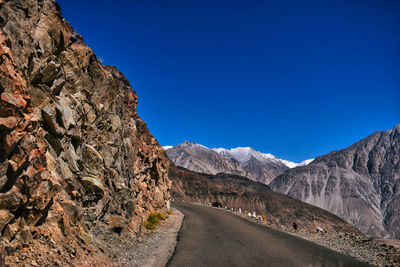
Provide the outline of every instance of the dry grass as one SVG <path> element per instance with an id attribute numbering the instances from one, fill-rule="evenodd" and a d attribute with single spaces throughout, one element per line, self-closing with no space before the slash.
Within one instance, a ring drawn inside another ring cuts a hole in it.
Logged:
<path id="1" fill-rule="evenodd" d="M 159 222 L 166 219 L 166 216 L 161 212 L 151 212 L 147 220 L 143 223 L 143 225 L 146 229 L 153 230 L 155 229 Z"/>

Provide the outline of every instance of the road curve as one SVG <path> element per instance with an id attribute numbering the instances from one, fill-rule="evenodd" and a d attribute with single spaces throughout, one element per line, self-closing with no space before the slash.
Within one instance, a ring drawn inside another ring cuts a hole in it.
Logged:
<path id="1" fill-rule="evenodd" d="M 353 258 L 333 251 L 308 241 L 293 236 L 252 222 L 223 210 L 201 205 L 185 203 L 174 203 L 175 207 L 184 213 L 185 217 L 179 236 L 174 256 L 170 260 L 167 266 L 266 266 L 370 266 Z"/>

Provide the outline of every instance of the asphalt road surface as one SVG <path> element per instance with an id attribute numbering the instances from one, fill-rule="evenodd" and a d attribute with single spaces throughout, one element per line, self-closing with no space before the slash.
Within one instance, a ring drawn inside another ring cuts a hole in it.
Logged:
<path id="1" fill-rule="evenodd" d="M 166 266 L 290 266 L 369 266 L 353 258 L 333 251 L 313 243 L 276 230 L 252 222 L 223 210 L 201 205 L 185 203 L 173 203 L 175 207 L 184 213 L 185 218 L 178 237 L 178 241 L 174 255 Z"/>

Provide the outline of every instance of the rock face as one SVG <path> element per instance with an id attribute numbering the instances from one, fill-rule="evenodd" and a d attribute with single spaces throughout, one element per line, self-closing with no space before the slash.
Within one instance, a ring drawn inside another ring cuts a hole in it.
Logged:
<path id="1" fill-rule="evenodd" d="M 228 150 L 223 148 L 210 149 L 201 145 L 185 141 L 185 142 L 175 147 L 164 147 L 170 159 L 177 165 L 193 171 L 210 174 L 226 173 L 244 176 L 252 180 L 268 184 L 277 176 L 281 174 L 288 169 L 297 166 L 302 166 L 307 165 L 310 161 L 306 161 L 299 164 L 277 158 L 271 154 L 264 154 L 249 147 L 240 147 Z"/>
<path id="2" fill-rule="evenodd" d="M 247 214 L 247 212 L 265 215 L 269 222 L 278 226 L 285 226 L 291 230 L 295 222 L 297 228 L 308 231 L 316 231 L 318 226 L 329 232 L 339 232 L 360 233 L 357 229 L 336 216 L 326 211 L 319 208 L 272 191 L 267 185 L 258 182 L 252 181 L 244 177 L 230 174 L 222 174 L 212 175 L 193 172 L 180 167 L 176 167 L 172 164 L 169 171 L 169 176 L 173 184 L 171 194 L 174 199 L 197 202 L 206 204 L 218 201 L 223 207 L 234 208 L 236 212 L 240 207 L 242 213 Z"/>
<path id="3" fill-rule="evenodd" d="M 392 129 L 381 132 L 376 132 L 347 148 L 339 151 L 334 151 L 324 156 L 318 157 L 308 166 L 292 169 L 277 177 L 269 186 L 276 191 L 325 209 L 337 215 L 351 223 L 367 234 L 400 239 L 400 124 Z"/>
<path id="4" fill-rule="evenodd" d="M 82 39 L 62 17 L 58 5 L 52 1 L 20 0 L 6 1 L 0 0 L 0 203 L 0 215 L 1 241 L 10 255 L 21 247 L 21 242 L 29 242 L 38 232 L 51 236 L 55 243 L 78 240 L 88 246 L 95 243 L 96 237 L 91 230 L 95 227 L 111 231 L 114 221 L 123 230 L 134 234 L 140 231 L 143 220 L 151 210 L 164 209 L 169 195 L 170 182 L 167 176 L 169 162 L 163 149 L 151 135 L 136 112 L 137 96 L 124 76 L 113 67 L 101 65 L 92 50 L 84 44 Z"/>

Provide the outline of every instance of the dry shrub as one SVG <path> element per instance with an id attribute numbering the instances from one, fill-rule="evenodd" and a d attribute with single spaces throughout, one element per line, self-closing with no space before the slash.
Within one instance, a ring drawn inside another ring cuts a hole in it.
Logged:
<path id="1" fill-rule="evenodd" d="M 155 229 L 157 225 L 161 220 L 165 220 L 166 218 L 166 216 L 161 212 L 151 212 L 149 216 L 147 220 L 147 221 L 144 222 L 143 225 L 146 229 L 153 230 Z"/>

